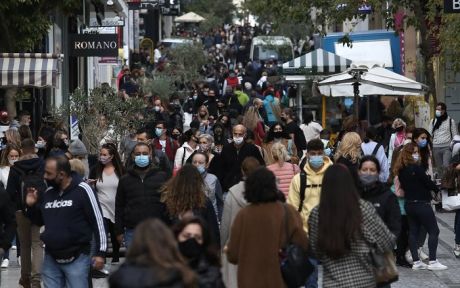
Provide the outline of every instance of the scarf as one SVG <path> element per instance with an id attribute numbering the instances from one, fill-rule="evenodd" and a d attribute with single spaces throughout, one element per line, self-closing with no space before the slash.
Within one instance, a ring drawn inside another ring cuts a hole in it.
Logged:
<path id="1" fill-rule="evenodd" d="M 445 120 L 447 120 L 448 117 L 447 112 L 445 113 L 439 117 L 436 117 L 436 119 L 435 123 L 433 127 L 432 134 L 433 135 L 435 130 L 437 130 Z"/>

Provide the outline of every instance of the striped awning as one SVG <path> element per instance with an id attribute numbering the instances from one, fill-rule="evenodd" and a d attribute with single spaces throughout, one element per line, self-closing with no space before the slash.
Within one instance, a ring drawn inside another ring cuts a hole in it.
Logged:
<path id="1" fill-rule="evenodd" d="M 308 53 L 303 55 L 290 61 L 283 64 L 282 67 L 284 75 L 316 75 L 333 74 L 342 72 L 346 70 L 350 66 L 352 61 L 348 59 L 339 56 L 333 53 L 324 50 L 320 48 Z"/>
<path id="2" fill-rule="evenodd" d="M 55 54 L 35 53 L 0 53 L 0 87 L 48 87 L 46 86 L 56 87 L 58 75 L 59 74 L 58 63 L 60 56 Z"/>

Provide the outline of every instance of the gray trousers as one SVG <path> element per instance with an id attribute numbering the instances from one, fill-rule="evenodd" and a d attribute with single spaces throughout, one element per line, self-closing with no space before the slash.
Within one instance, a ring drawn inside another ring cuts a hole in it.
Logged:
<path id="1" fill-rule="evenodd" d="M 433 156 L 435 164 L 436 169 L 438 173 L 438 177 L 441 177 L 444 171 L 448 166 L 452 156 L 452 153 L 449 146 L 445 146 L 447 147 L 433 147 Z"/>

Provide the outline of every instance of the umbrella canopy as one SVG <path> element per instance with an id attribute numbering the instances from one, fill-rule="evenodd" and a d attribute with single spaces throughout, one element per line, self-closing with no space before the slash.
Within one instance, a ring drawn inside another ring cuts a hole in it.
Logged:
<path id="1" fill-rule="evenodd" d="M 333 53 L 324 50 L 320 48 L 315 50 L 285 63 L 282 66 L 284 76 L 285 75 L 316 75 L 338 73 L 346 70 L 351 65 L 352 61 L 343 57 L 341 57 Z"/>
<path id="2" fill-rule="evenodd" d="M 360 82 L 359 93 L 360 96 L 372 95 L 392 95 L 396 96 L 403 95 L 418 95 L 423 93 L 426 89 L 426 85 L 420 83 L 384 68 L 378 65 L 366 66 L 364 65 L 352 64 L 352 67 L 345 72 L 334 75 L 318 83 L 318 87 L 321 93 L 326 96 L 338 97 L 343 96 L 354 96 L 354 92 L 353 83 Z M 360 73 L 359 80 L 355 77 L 356 73 Z"/>
<path id="3" fill-rule="evenodd" d="M 199 15 L 193 12 L 190 12 L 174 19 L 176 20 L 173 21 L 180 23 L 198 23 L 206 20 L 206 19 Z"/>

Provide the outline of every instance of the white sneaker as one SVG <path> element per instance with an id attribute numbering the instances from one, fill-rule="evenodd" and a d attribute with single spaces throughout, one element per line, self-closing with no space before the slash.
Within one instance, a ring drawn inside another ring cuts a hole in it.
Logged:
<path id="1" fill-rule="evenodd" d="M 414 261 L 412 268 L 414 270 L 425 270 L 427 269 L 428 265 L 427 265 L 421 261 L 420 260 L 415 262 Z"/>
<path id="2" fill-rule="evenodd" d="M 21 266 L 21 259 L 20 255 L 17 259 L 18 265 L 20 268 Z"/>
<path id="3" fill-rule="evenodd" d="M 433 261 L 430 261 L 428 266 L 427 269 L 430 270 L 435 271 L 444 270 L 448 269 L 448 267 L 442 264 L 437 260 Z"/>
<path id="4" fill-rule="evenodd" d="M 456 244 L 454 248 L 453 252 L 456 258 L 459 258 L 460 256 L 460 245 L 458 244 Z"/>
<path id="5" fill-rule="evenodd" d="M 14 245 L 10 248 L 13 250 L 17 250 L 17 246 L 15 245 Z"/>
<path id="6" fill-rule="evenodd" d="M 413 264 L 413 261 L 412 256 L 410 250 L 407 250 L 405 254 L 405 258 L 406 260 L 409 264 Z"/>
<path id="7" fill-rule="evenodd" d="M 429 256 L 424 252 L 422 248 L 419 248 L 418 250 L 419 258 L 423 261 L 429 260 Z"/>
<path id="8" fill-rule="evenodd" d="M 9 259 L 4 259 L 1 264 L 1 268 L 4 269 L 8 268 L 9 266 Z"/>

